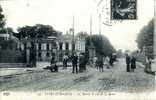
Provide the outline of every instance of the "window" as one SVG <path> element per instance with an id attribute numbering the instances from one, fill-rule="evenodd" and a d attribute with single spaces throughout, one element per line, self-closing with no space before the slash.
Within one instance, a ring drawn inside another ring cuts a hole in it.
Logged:
<path id="1" fill-rule="evenodd" d="M 48 51 L 50 47 L 49 48 L 49 44 L 48 45 L 47 43 L 46 48 Z"/>
<path id="2" fill-rule="evenodd" d="M 59 50 L 62 50 L 63 44 L 61 43 L 59 43 Z"/>
<path id="3" fill-rule="evenodd" d="M 39 43 L 39 50 L 41 50 L 41 43 Z"/>
<path id="4" fill-rule="evenodd" d="M 50 53 L 48 51 L 46 54 L 47 57 L 50 57 Z"/>
<path id="5" fill-rule="evenodd" d="M 24 48 L 26 51 L 27 46 L 26 42 L 25 44 L 24 42 Z"/>
<path id="6" fill-rule="evenodd" d="M 34 46 L 34 43 L 32 41 L 31 43 L 31 48 L 35 47 Z"/>
<path id="7" fill-rule="evenodd" d="M 41 57 L 41 52 L 39 52 L 38 55 L 38 57 Z"/>
<path id="8" fill-rule="evenodd" d="M 69 50 L 69 43 L 65 43 L 65 49 L 68 50 Z"/>

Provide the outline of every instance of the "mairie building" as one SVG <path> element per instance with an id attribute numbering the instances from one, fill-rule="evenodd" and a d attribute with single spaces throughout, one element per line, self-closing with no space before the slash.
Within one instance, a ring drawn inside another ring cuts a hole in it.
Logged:
<path id="1" fill-rule="evenodd" d="M 35 59 L 37 61 L 50 61 L 52 57 L 55 57 L 57 61 L 62 61 L 64 56 L 71 56 L 72 54 L 72 47 L 73 39 L 72 35 L 67 33 L 56 37 L 54 36 L 50 36 L 46 38 L 42 38 L 28 39 L 23 39 L 21 43 L 21 49 L 25 51 L 26 56 L 26 60 L 28 63 Z M 76 36 L 74 38 L 75 48 L 74 52 L 78 55 L 85 52 L 85 38 Z"/>

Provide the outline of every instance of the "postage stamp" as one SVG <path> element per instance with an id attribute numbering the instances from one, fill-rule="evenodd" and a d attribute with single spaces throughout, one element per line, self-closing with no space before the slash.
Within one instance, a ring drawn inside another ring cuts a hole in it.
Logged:
<path id="1" fill-rule="evenodd" d="M 114 20 L 132 20 L 137 19 L 137 0 L 111 0 L 111 19 Z"/>

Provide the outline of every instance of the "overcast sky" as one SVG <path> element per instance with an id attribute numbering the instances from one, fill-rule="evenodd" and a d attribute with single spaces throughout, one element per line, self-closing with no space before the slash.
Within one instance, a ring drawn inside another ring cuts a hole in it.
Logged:
<path id="1" fill-rule="evenodd" d="M 64 32 L 64 33 L 72 27 L 72 20 L 73 14 L 75 17 L 75 31 L 77 32 L 81 31 L 85 31 L 89 33 L 89 27 L 90 15 L 92 15 L 93 25 L 93 34 L 98 34 L 99 29 L 97 9 L 96 4 L 99 0 L 4 0 L 0 1 L 0 3 L 4 11 L 5 17 L 6 15 L 6 20 L 7 26 L 12 27 L 15 29 L 18 27 L 21 27 L 25 25 L 34 25 L 38 23 L 44 24 L 48 24 L 52 26 L 57 30 Z M 137 0 L 138 4 L 137 6 L 138 10 L 138 20 L 131 21 L 127 21 L 119 22 L 110 26 L 102 25 L 102 34 L 106 36 L 114 46 L 117 49 L 124 49 L 124 50 L 128 49 L 133 50 L 137 49 L 136 43 L 135 42 L 137 34 L 141 28 L 145 25 L 151 20 L 154 15 L 154 0 Z"/>

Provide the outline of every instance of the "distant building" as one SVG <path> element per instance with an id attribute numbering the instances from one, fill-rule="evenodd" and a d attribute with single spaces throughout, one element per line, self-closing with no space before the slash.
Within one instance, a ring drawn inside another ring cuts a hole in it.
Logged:
<path id="1" fill-rule="evenodd" d="M 58 42 L 58 50 L 57 48 L 58 52 L 58 57 L 61 62 L 63 58 L 63 56 L 68 55 L 66 56 L 71 56 L 72 54 L 72 41 L 73 43 L 72 39 L 72 35 L 67 33 L 68 34 L 65 34 L 59 37 Z M 74 51 L 78 56 L 80 53 L 84 53 L 85 51 L 85 38 L 76 36 L 74 37 L 75 45 L 75 49 Z"/>

